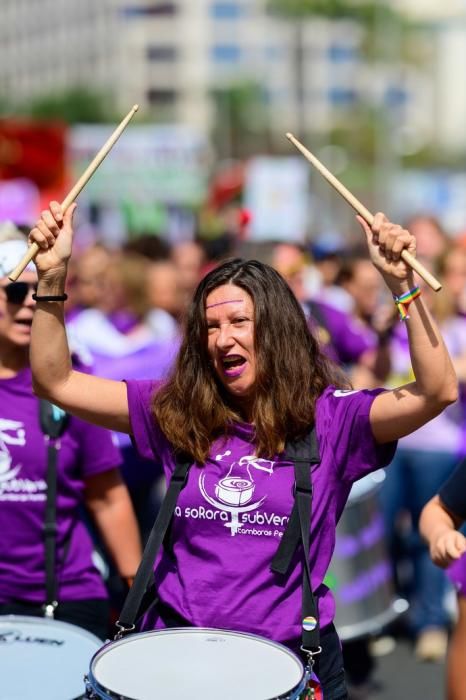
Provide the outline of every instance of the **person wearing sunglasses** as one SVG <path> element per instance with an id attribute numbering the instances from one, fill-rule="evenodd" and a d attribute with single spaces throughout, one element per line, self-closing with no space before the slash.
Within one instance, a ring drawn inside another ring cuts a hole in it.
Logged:
<path id="1" fill-rule="evenodd" d="M 3 226 L 0 230 L 0 532 L 0 614 L 39 616 L 45 615 L 46 577 L 44 527 L 47 499 L 48 438 L 41 427 L 39 399 L 33 394 L 29 355 L 32 323 L 36 305 L 37 277 L 34 266 L 30 263 L 18 282 L 11 282 L 7 276 L 27 250 L 26 238 L 16 228 Z M 119 473 L 120 456 L 108 431 L 68 415 L 57 453 L 57 475 L 55 561 L 54 571 L 58 604 L 53 613 L 55 619 L 81 626 L 105 640 L 109 627 L 109 605 L 106 587 L 93 561 L 93 541 L 82 518 L 82 507 L 87 508 L 120 575 L 130 583 L 139 563 L 141 553 L 138 530 L 128 493 Z M 75 366 L 85 369 L 75 357 Z"/>
<path id="2" fill-rule="evenodd" d="M 35 293 L 37 290 L 37 282 L 32 282 L 34 283 L 19 281 L 21 282 L 9 282 L 2 286 L 8 303 L 22 305 L 26 298 L 30 292 Z"/>

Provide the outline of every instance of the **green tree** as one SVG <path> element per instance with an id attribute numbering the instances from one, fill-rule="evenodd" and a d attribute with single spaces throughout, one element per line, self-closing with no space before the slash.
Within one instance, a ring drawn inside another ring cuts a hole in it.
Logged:
<path id="1" fill-rule="evenodd" d="M 213 136 L 217 152 L 222 157 L 246 157 L 257 151 L 267 147 L 268 119 L 264 93 L 261 87 L 253 82 L 244 82 L 235 84 L 223 89 L 213 90 L 212 97 L 216 112 L 215 126 Z"/>
<path id="2" fill-rule="evenodd" d="M 77 86 L 67 90 L 42 96 L 22 105 L 20 111 L 24 114 L 39 119 L 60 119 L 69 124 L 86 122 L 97 123 L 115 121 L 115 112 L 110 96 Z"/>
<path id="3" fill-rule="evenodd" d="M 350 18 L 368 24 L 372 24 L 378 16 L 380 19 L 380 14 L 393 16 L 394 14 L 388 3 L 377 1 L 361 0 L 268 0 L 268 8 L 271 13 L 280 15 L 285 17 L 297 19 L 312 16 L 322 16 L 334 19 L 339 19 Z"/>
<path id="4" fill-rule="evenodd" d="M 0 117 L 5 117 L 11 114 L 11 104 L 9 100 L 3 95 L 0 95 Z"/>

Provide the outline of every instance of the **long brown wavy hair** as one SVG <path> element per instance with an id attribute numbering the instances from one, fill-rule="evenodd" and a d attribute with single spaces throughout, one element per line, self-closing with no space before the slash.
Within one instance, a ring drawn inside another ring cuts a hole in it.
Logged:
<path id="1" fill-rule="evenodd" d="M 221 435 L 227 435 L 233 422 L 241 419 L 229 393 L 217 378 L 208 355 L 208 333 L 206 319 L 206 297 L 220 285 L 233 284 L 245 290 L 254 301 L 254 344 L 256 356 L 256 376 L 251 411 L 251 421 L 254 426 L 257 455 L 270 458 L 284 450 L 286 440 L 304 435 L 313 423 L 316 401 L 326 387 L 332 384 L 341 387 L 348 387 L 348 381 L 335 365 L 325 358 L 309 328 L 301 306 L 284 280 L 272 267 L 254 260 L 231 259 L 209 273 L 199 284 L 188 312 L 185 334 L 172 375 L 154 396 L 152 409 L 161 429 L 175 448 L 202 463 L 206 461 L 212 441 Z"/>

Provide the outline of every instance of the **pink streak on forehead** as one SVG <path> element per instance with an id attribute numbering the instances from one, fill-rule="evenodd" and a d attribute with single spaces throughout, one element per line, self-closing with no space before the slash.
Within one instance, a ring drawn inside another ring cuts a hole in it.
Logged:
<path id="1" fill-rule="evenodd" d="M 230 300 L 219 302 L 206 306 L 206 310 L 207 309 L 221 305 L 227 304 L 230 303 L 240 303 L 244 301 L 243 299 L 238 299 L 234 300 Z"/>

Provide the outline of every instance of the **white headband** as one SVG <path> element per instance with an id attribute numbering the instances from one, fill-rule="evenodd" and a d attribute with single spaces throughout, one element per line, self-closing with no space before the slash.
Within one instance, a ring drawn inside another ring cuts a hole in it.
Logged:
<path id="1" fill-rule="evenodd" d="M 28 246 L 26 241 L 18 240 L 9 240 L 4 242 L 0 242 L 0 277 L 7 277 L 18 264 L 28 250 Z M 31 261 L 24 270 L 33 271 L 36 269 Z"/>

